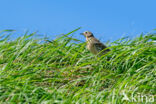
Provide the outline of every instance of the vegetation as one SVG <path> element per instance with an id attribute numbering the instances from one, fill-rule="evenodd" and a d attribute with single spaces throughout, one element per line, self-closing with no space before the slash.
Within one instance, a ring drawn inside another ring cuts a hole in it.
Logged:
<path id="1" fill-rule="evenodd" d="M 9 40 L 9 36 L 13 32 L 10 30 L 1 31 L 0 40 L 0 103 L 7 103 L 12 104 L 21 103 L 32 104 L 36 103 L 49 104 L 85 104 L 124 104 L 122 103 L 131 104 L 138 102 L 145 103 L 153 100 L 152 96 L 156 95 L 156 53 L 155 42 L 156 38 L 154 34 L 150 33 L 145 34 L 141 34 L 140 36 L 133 39 L 123 38 L 107 44 L 112 51 L 100 57 L 95 56 L 90 53 L 86 48 L 86 43 L 80 41 L 71 37 L 71 34 L 78 30 L 77 29 L 67 34 L 63 35 L 51 41 L 47 41 L 46 38 L 35 38 L 36 33 L 27 34 L 27 33 L 23 36 L 13 40 Z M 124 100 L 125 94 L 130 100 Z M 147 95 L 143 99 L 139 99 L 143 95 Z M 131 97 L 134 95 L 135 99 Z"/>

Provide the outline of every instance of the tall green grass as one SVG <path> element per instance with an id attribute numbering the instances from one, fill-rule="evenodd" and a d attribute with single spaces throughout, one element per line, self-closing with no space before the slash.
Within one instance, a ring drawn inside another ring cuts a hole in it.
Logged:
<path id="1" fill-rule="evenodd" d="M 146 34 L 142 34 L 134 39 L 124 38 L 115 41 L 108 44 L 111 51 L 103 56 L 99 57 L 92 55 L 86 48 L 86 44 L 69 36 L 79 29 L 77 29 L 67 34 L 62 35 L 52 41 L 48 41 L 44 38 L 34 38 L 36 33 L 27 34 L 14 40 L 9 40 L 9 35 L 13 32 L 10 30 L 1 31 L 0 44 L 0 103 L 6 103 L 13 104 L 20 103 L 33 104 L 37 103 L 48 104 L 72 104 L 121 104 L 125 103 L 128 104 L 132 104 L 136 102 L 147 103 L 146 99 L 142 102 L 137 98 L 136 98 L 134 102 L 131 98 L 132 95 L 147 95 L 147 96 L 151 95 L 155 97 L 156 93 L 156 51 L 155 42 L 156 38 L 154 34 L 150 33 Z M 130 101 L 123 100 L 124 94 L 126 94 Z"/>

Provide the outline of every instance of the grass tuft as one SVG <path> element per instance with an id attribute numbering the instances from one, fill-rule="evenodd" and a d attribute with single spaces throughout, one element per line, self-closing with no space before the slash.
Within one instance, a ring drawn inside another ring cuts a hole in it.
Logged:
<path id="1" fill-rule="evenodd" d="M 141 94 L 142 95 L 153 95 L 155 98 L 156 92 L 156 69 L 156 50 L 155 45 L 156 35 L 151 33 L 145 34 L 141 34 L 140 36 L 133 39 L 126 38 L 122 38 L 111 43 L 109 43 L 111 51 L 108 53 L 100 57 L 93 56 L 86 48 L 86 43 L 83 43 L 80 41 L 69 36 L 80 28 L 59 37 L 52 41 L 43 39 L 37 39 L 33 37 L 38 33 L 35 32 L 30 34 L 26 33 L 25 35 L 14 40 L 9 40 L 9 37 L 13 30 L 7 30 L 1 31 L 0 40 L 0 103 L 43 103 L 47 104 L 58 103 L 68 104 L 72 103 L 99 104 L 120 104 L 124 103 L 129 104 L 136 102 L 142 102 L 141 100 L 135 99 L 134 102 L 131 98 L 132 94 L 135 95 Z M 130 99 L 128 100 L 123 100 L 124 94 Z M 147 102 L 147 99 L 143 99 L 143 102 Z"/>

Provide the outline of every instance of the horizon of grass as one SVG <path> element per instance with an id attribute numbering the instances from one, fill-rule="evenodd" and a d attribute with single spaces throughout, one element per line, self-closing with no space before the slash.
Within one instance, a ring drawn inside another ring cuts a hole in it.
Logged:
<path id="1" fill-rule="evenodd" d="M 111 51 L 103 56 L 99 57 L 92 55 L 86 48 L 86 44 L 70 36 L 72 34 L 79 29 L 79 28 L 57 38 L 52 41 L 47 40 L 47 38 L 35 38 L 36 32 L 29 34 L 27 33 L 23 36 L 13 40 L 9 40 L 9 36 L 14 31 L 10 30 L 5 30 L 0 32 L 0 103 L 7 103 L 12 104 L 19 103 L 23 104 L 24 103 L 28 104 L 29 103 L 36 104 L 34 103 L 49 104 L 76 104 L 118 104 L 149 103 L 153 101 L 153 95 L 155 102 L 156 90 L 156 50 L 155 45 L 156 35 L 152 33 L 142 34 L 139 36 L 132 39 L 128 38 L 122 38 L 110 43 L 108 43 L 110 47 Z M 123 100 L 125 93 L 129 100 Z M 143 99 L 140 99 L 141 95 L 145 95 L 149 98 L 144 97 Z M 134 95 L 136 98 L 135 100 L 130 97 Z"/>

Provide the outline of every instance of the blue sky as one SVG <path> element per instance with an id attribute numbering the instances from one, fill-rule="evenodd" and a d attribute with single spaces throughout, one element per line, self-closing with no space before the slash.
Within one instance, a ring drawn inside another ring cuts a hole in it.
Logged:
<path id="1" fill-rule="evenodd" d="M 78 34 L 86 30 L 92 31 L 97 38 L 105 41 L 110 40 L 115 40 L 119 38 L 127 35 L 133 37 L 143 32 L 150 32 L 151 30 L 156 28 L 156 0 L 0 0 L 0 30 L 7 29 L 13 29 L 17 30 L 17 32 L 21 33 L 27 30 L 34 32 L 38 30 L 40 34 L 46 34 L 50 37 L 55 37 L 55 36 L 63 33 L 67 33 L 81 26 L 82 28 L 74 34 L 74 37 L 81 39 L 85 38 Z M 14 38 L 18 35 L 13 35 Z"/>

